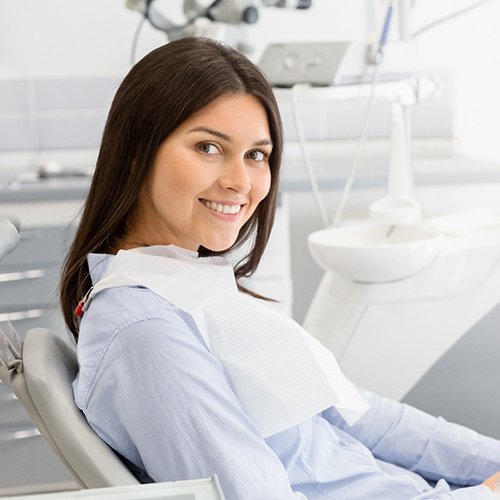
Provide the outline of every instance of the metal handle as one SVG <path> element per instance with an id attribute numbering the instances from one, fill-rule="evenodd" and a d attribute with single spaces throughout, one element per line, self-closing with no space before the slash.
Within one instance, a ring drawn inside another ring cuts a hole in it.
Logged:
<path id="1" fill-rule="evenodd" d="M 0 382 L 0 389 L 2 392 L 0 395 L 0 406 L 6 404 L 8 404 L 12 401 L 14 401 L 18 400 L 17 396 L 12 392 L 8 389 L 8 387 L 5 382 L 1 381 Z M 2 386 L 7 386 L 7 390 L 2 389 Z"/>
<path id="2" fill-rule="evenodd" d="M 13 401 L 17 401 L 18 400 L 17 396 L 13 393 L 9 384 L 9 383 L 3 380 L 0 380 L 0 408 L 2 404 L 3 405 L 9 404 Z"/>
<path id="3" fill-rule="evenodd" d="M 8 441 L 28 439 L 35 437 L 40 436 L 40 433 L 38 429 L 33 427 L 28 427 L 20 429 L 14 431 L 0 432 L 0 441 Z"/>
<path id="4" fill-rule="evenodd" d="M 0 313 L 0 322 L 7 321 L 12 321 L 10 322 L 18 321 L 26 319 L 37 318 L 42 316 L 45 310 L 39 309 L 31 309 L 31 310 L 12 312 L 4 313 Z"/>
<path id="5" fill-rule="evenodd" d="M 0 273 L 0 282 L 23 281 L 21 280 L 41 278 L 47 275 L 47 271 L 43 269 L 33 269 L 33 270 L 13 272 L 11 273 Z"/>
<path id="6" fill-rule="evenodd" d="M 20 233 L 20 240 L 28 240 L 41 238 L 43 236 L 43 232 L 44 231 L 35 229 L 29 230 L 22 229 Z"/>

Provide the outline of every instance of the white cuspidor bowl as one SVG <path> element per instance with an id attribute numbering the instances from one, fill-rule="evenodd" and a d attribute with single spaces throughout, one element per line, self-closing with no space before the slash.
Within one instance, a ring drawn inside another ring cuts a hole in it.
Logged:
<path id="1" fill-rule="evenodd" d="M 311 254 L 319 265 L 327 271 L 335 271 L 353 281 L 374 283 L 394 281 L 408 277 L 426 268 L 436 257 L 440 250 L 442 241 L 440 232 L 432 228 L 421 226 L 393 226 L 385 225 L 349 226 L 320 230 L 309 235 L 308 243 Z"/>

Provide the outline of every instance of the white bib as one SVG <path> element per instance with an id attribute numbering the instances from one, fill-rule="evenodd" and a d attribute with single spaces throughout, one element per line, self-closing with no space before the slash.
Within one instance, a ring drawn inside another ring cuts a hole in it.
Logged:
<path id="1" fill-rule="evenodd" d="M 142 285 L 191 315 L 212 354 L 220 360 L 235 393 L 263 438 L 267 437 L 298 424 L 334 405 L 348 423 L 353 424 L 369 407 L 355 387 L 341 372 L 333 355 L 291 318 L 249 295 L 238 291 L 231 263 L 222 257 L 199 258 L 197 253 L 170 245 L 119 251 L 112 261 L 102 280 L 95 284 L 88 301 L 102 290 L 119 286 Z"/>

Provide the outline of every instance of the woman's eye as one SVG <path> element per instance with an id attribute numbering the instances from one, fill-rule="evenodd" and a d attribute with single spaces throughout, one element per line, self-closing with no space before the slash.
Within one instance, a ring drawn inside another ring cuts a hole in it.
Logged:
<path id="1" fill-rule="evenodd" d="M 198 145 L 198 149 L 202 152 L 206 154 L 212 155 L 219 154 L 219 150 L 217 146 L 211 143 L 203 143 Z"/>
<path id="2" fill-rule="evenodd" d="M 255 151 L 250 151 L 247 155 L 249 159 L 260 162 L 265 161 L 268 155 L 262 151 L 258 150 L 253 150 Z"/>

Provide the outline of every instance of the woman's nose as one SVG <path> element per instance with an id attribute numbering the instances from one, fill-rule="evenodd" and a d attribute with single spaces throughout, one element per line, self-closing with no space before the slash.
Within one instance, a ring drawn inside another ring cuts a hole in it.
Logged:
<path id="1" fill-rule="evenodd" d="M 239 193 L 246 194 L 251 190 L 251 184 L 247 168 L 244 159 L 238 159 L 227 163 L 224 167 L 224 170 L 219 179 L 220 185 L 225 189 L 229 189 Z"/>

